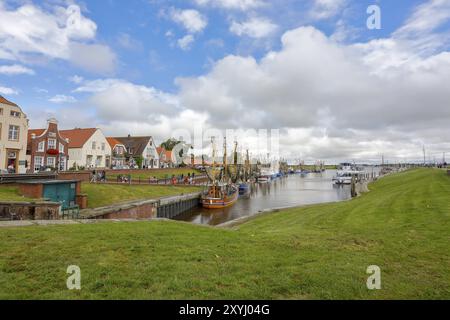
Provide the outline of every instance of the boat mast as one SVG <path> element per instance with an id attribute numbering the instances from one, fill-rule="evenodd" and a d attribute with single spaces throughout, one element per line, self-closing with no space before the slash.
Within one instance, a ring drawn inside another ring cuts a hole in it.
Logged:
<path id="1" fill-rule="evenodd" d="M 227 165 L 227 141 L 225 136 L 224 139 L 224 146 L 223 163 L 223 175 L 224 181 L 226 181 Z"/>

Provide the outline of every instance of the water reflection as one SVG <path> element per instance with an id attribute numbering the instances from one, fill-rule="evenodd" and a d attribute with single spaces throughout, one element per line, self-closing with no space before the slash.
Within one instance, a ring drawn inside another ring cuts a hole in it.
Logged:
<path id="1" fill-rule="evenodd" d="M 218 210 L 208 210 L 201 208 L 197 208 L 178 217 L 177 220 L 181 220 L 199 224 L 216 225 L 242 217 L 253 215 L 263 210 L 304 205 L 330 202 L 346 200 L 351 198 L 350 190 L 350 186 L 334 186 L 331 180 L 336 173 L 333 169 L 326 172 L 318 174 L 312 173 L 304 176 L 300 175 L 294 175 L 279 179 L 267 184 L 256 184 L 252 185 L 248 194 L 240 198 L 238 202 L 232 207 Z"/>

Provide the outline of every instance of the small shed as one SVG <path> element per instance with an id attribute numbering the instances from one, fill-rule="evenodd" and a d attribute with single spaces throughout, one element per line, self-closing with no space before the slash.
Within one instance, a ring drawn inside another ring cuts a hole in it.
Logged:
<path id="1" fill-rule="evenodd" d="M 81 182 L 76 180 L 36 180 L 34 181 L 27 181 L 19 183 L 19 188 L 22 196 L 40 199 L 47 199 L 53 202 L 60 203 L 63 210 L 77 205 L 77 197 L 81 192 Z"/>

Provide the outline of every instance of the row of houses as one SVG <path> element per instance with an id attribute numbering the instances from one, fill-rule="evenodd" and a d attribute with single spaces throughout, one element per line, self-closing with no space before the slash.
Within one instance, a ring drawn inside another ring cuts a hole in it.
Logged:
<path id="1" fill-rule="evenodd" d="M 153 168 L 170 167 L 174 163 L 171 152 L 157 147 L 152 136 L 136 137 L 129 135 L 125 137 L 107 137 L 99 128 L 77 128 L 69 130 L 60 130 L 56 118 L 49 119 L 46 128 L 38 129 L 29 129 L 29 120 L 26 115 L 18 105 L 0 96 L 0 172 L 31 173 L 38 172 L 49 168 L 64 171 L 72 169 L 115 168 L 122 168 L 126 166 L 144 168 Z"/>

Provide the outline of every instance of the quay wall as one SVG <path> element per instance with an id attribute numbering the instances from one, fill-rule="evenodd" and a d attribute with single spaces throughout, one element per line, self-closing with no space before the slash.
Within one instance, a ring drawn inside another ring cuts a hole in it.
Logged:
<path id="1" fill-rule="evenodd" d="M 6 220 L 4 221 L 13 220 L 60 220 L 60 203 L 44 202 L 40 203 L 40 202 L 35 203 L 29 202 L 0 202 L 0 220 Z"/>

